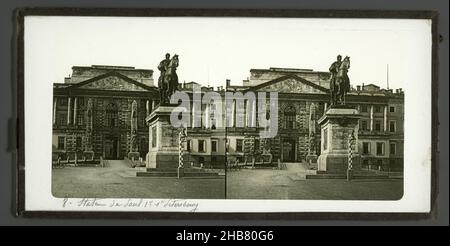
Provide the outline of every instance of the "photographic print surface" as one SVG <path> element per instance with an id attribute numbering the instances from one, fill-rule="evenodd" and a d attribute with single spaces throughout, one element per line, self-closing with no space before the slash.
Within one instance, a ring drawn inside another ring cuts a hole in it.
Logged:
<path id="1" fill-rule="evenodd" d="M 416 104 L 414 96 L 423 95 L 423 104 L 430 100 L 431 42 L 430 22 L 419 20 L 276 18 L 111 17 L 25 17 L 25 95 L 38 88 L 49 96 L 40 98 L 39 108 L 43 113 L 37 122 L 47 135 L 43 135 L 38 145 L 47 146 L 39 153 L 48 163 L 32 164 L 33 176 L 43 174 L 39 192 L 51 192 L 50 201 L 61 209 L 82 210 L 151 210 L 214 211 L 214 203 L 229 199 L 229 211 L 251 211 L 248 206 L 262 200 L 274 202 L 262 206 L 263 211 L 328 211 L 329 207 L 313 206 L 311 202 L 330 201 L 374 201 L 384 211 L 382 202 L 410 204 L 417 197 L 406 192 L 428 178 L 421 178 L 411 185 L 404 180 L 429 173 L 428 169 L 419 171 L 420 161 L 408 161 L 405 155 L 408 151 L 407 132 L 416 129 L 413 116 L 408 119 L 407 110 Z M 36 112 L 31 112 L 37 105 L 25 104 L 31 119 Z M 415 108 L 416 112 L 428 113 L 426 109 Z M 27 132 L 29 138 L 38 139 L 33 133 Z M 423 145 L 430 144 L 425 136 Z M 365 211 L 355 207 L 352 211 Z M 302 208 L 293 205 L 303 203 Z"/>

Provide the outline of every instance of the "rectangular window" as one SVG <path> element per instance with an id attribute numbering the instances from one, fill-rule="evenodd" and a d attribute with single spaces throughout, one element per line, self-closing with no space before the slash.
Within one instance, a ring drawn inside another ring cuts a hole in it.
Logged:
<path id="1" fill-rule="evenodd" d="M 211 143 L 211 152 L 217 152 L 217 147 L 218 141 L 216 140 L 212 140 Z"/>
<path id="2" fill-rule="evenodd" d="M 58 96 L 57 101 L 60 106 L 66 106 L 68 105 L 68 101 L 66 97 L 59 97 Z"/>
<path id="3" fill-rule="evenodd" d="M 366 142 L 363 142 L 363 154 L 370 154 L 370 143 Z"/>
<path id="4" fill-rule="evenodd" d="M 366 120 L 361 120 L 361 126 L 360 127 L 362 131 L 367 131 L 368 129 L 368 121 Z"/>
<path id="5" fill-rule="evenodd" d="M 384 153 L 384 143 L 380 142 L 377 142 L 376 145 L 376 154 L 379 155 L 383 155 Z"/>
<path id="6" fill-rule="evenodd" d="M 198 152 L 205 152 L 205 140 L 198 140 Z"/>
<path id="7" fill-rule="evenodd" d="M 395 132 L 396 130 L 396 122 L 394 121 L 390 121 L 389 124 L 389 131 L 391 132 Z"/>
<path id="8" fill-rule="evenodd" d="M 106 126 L 109 127 L 113 127 L 117 126 L 117 113 L 113 112 L 112 113 L 108 112 L 106 114 Z"/>
<path id="9" fill-rule="evenodd" d="M 328 138 L 327 133 L 327 129 L 326 127 L 323 131 L 323 140 L 324 138 L 323 143 L 323 149 L 326 150 L 327 150 L 327 146 L 328 142 L 327 143 Z"/>
<path id="10" fill-rule="evenodd" d="M 236 152 L 243 152 L 243 139 L 236 139 Z"/>
<path id="11" fill-rule="evenodd" d="M 376 120 L 375 123 L 375 131 L 381 131 L 381 121 L 380 120 Z"/>
<path id="12" fill-rule="evenodd" d="M 289 115 L 285 116 L 286 125 L 286 129 L 295 129 L 295 115 Z"/>
<path id="13" fill-rule="evenodd" d="M 361 112 L 367 113 L 368 112 L 368 108 L 367 105 L 361 105 L 360 108 L 361 108 Z"/>
<path id="14" fill-rule="evenodd" d="M 375 105 L 374 108 L 374 112 L 376 113 L 380 113 L 381 111 L 381 106 L 379 105 Z"/>
<path id="15" fill-rule="evenodd" d="M 76 148 L 77 150 L 81 150 L 82 144 L 82 138 L 81 137 L 77 137 L 76 140 Z"/>
<path id="16" fill-rule="evenodd" d="M 58 136 L 58 149 L 63 150 L 65 149 L 65 137 L 63 136 Z"/>
<path id="17" fill-rule="evenodd" d="M 189 153 L 191 150 L 191 140 L 187 140 L 186 143 L 186 149 Z"/>
<path id="18" fill-rule="evenodd" d="M 260 148 L 260 144 L 259 139 L 255 139 L 254 142 L 254 152 L 258 152 Z"/>
<path id="19" fill-rule="evenodd" d="M 59 126 L 67 125 L 67 112 L 59 112 L 57 115 L 58 119 L 57 117 L 57 120 Z"/>
<path id="20" fill-rule="evenodd" d="M 389 109 L 390 112 L 393 113 L 395 112 L 395 106 L 390 106 Z"/>
<path id="21" fill-rule="evenodd" d="M 211 128 L 212 130 L 216 129 L 216 120 L 214 117 L 210 119 L 212 120 L 210 121 L 211 123 Z"/>
<path id="22" fill-rule="evenodd" d="M 81 126 L 82 125 L 84 124 L 84 114 L 80 111 L 78 111 L 77 118 L 77 125 Z"/>
<path id="23" fill-rule="evenodd" d="M 390 153 L 391 155 L 395 155 L 396 153 L 396 144 L 394 143 L 390 143 Z"/>

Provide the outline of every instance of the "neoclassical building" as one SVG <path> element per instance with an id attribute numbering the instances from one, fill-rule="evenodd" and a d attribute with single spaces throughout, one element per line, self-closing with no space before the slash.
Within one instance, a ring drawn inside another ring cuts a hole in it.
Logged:
<path id="1" fill-rule="evenodd" d="M 94 65 L 89 67 L 79 66 L 72 67 L 72 75 L 64 79 L 64 83 L 55 83 L 53 87 L 53 145 L 54 159 L 58 157 L 73 159 L 76 155 L 79 160 L 89 154 L 88 158 L 99 159 L 101 155 L 104 159 L 122 159 L 132 152 L 138 152 L 140 156 L 144 158 L 148 150 L 148 129 L 145 123 L 145 118 L 152 109 L 153 100 L 158 97 L 157 89 L 153 84 L 153 71 L 146 69 L 136 69 L 132 67 Z"/>
<path id="2" fill-rule="evenodd" d="M 262 139 L 258 136 L 261 128 L 257 119 L 254 126 L 244 119 L 243 127 L 239 127 L 237 113 L 246 114 L 247 104 L 243 107 L 232 107 L 231 117 L 224 116 L 217 120 L 213 116 L 218 105 L 213 103 L 201 105 L 199 109 L 189 111 L 193 115 L 199 115 L 202 122 L 199 127 L 188 127 L 184 161 L 189 164 L 223 169 L 226 163 L 243 162 L 252 160 L 261 161 L 262 156 L 271 156 L 272 162 L 305 162 L 309 153 L 320 155 L 321 131 L 317 122 L 328 107 L 330 73 L 304 69 L 270 68 L 268 69 L 251 69 L 249 78 L 238 85 L 233 85 L 228 80 L 225 87 L 205 87 L 195 82 L 181 83 L 179 90 L 192 94 L 193 87 L 199 87 L 202 93 L 213 91 L 224 97 L 226 92 L 278 92 L 278 133 L 274 138 Z M 73 66 L 71 77 L 65 78 L 64 83 L 54 83 L 53 128 L 53 150 L 55 157 L 60 156 L 72 158 L 77 155 L 79 159 L 92 152 L 95 158 L 122 159 L 135 152 L 144 159 L 153 146 L 149 145 L 150 139 L 156 136 L 146 123 L 146 119 L 158 103 L 158 89 L 154 86 L 153 71 L 146 69 L 137 69 L 133 67 L 103 66 L 94 65 L 89 67 Z M 403 144 L 404 94 L 402 90 L 383 89 L 375 85 L 367 84 L 352 88 L 347 97 L 347 103 L 360 111 L 362 116 L 359 122 L 358 152 L 361 156 L 362 165 L 385 169 L 403 169 Z M 224 128 L 227 121 L 231 121 L 231 127 Z M 223 112 L 226 106 L 222 102 Z"/>
<path id="3" fill-rule="evenodd" d="M 215 103 L 202 105 L 201 112 L 203 123 L 201 127 L 188 127 L 188 139 L 186 147 L 188 160 L 194 163 L 200 163 L 213 166 L 223 165 L 222 159 L 229 163 L 250 161 L 255 158 L 257 162 L 262 162 L 263 156 L 270 154 L 273 163 L 279 159 L 282 162 L 304 162 L 309 154 L 320 155 L 321 135 L 320 126 L 316 123 L 329 106 L 329 85 L 330 73 L 303 69 L 271 68 L 267 69 L 251 69 L 249 79 L 243 81 L 242 85 L 232 85 L 228 80 L 225 88 L 220 87 L 215 90 L 211 88 L 202 87 L 202 92 L 215 91 L 224 96 L 225 92 L 278 92 L 278 133 L 276 137 L 268 139 L 260 139 L 259 134 L 261 128 L 256 117 L 256 125 L 252 127 L 244 118 L 244 127 L 238 127 L 236 113 L 246 114 L 247 104 L 243 107 L 232 107 L 231 117 L 224 116 L 220 119 L 214 119 Z M 404 94 L 402 90 L 383 89 L 372 84 L 353 87 L 347 97 L 347 103 L 360 111 L 358 151 L 361 157 L 362 166 L 390 170 L 399 170 L 403 168 L 403 136 Z M 183 84 L 180 89 L 189 92 L 196 83 Z M 222 120 L 222 126 L 228 121 L 232 121 L 231 127 L 217 127 L 217 120 Z M 197 113 L 191 110 L 192 117 Z"/>

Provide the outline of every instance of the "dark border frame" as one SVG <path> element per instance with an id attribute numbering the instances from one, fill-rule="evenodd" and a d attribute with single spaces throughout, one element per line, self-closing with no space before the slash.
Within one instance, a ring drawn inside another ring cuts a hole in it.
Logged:
<path id="1" fill-rule="evenodd" d="M 96 8 L 49 8 L 33 7 L 16 9 L 16 19 L 15 38 L 17 46 L 15 53 L 15 68 L 17 84 L 17 90 L 16 149 L 16 158 L 17 162 L 16 173 L 16 216 L 21 216 L 29 218 L 63 218 L 94 219 L 104 218 L 113 219 L 234 219 L 254 220 L 258 219 L 281 220 L 342 220 L 346 219 L 359 220 L 422 220 L 436 217 L 436 201 L 438 194 L 438 157 L 437 153 L 438 125 L 438 46 L 439 39 L 438 30 L 438 11 L 410 11 L 352 10 L 310 10 L 288 9 L 178 9 Z M 431 104 L 432 120 L 431 136 L 432 140 L 431 167 L 431 211 L 427 213 L 365 213 L 311 212 L 236 213 L 199 213 L 177 212 L 79 212 L 25 211 L 25 146 L 24 123 L 25 119 L 24 110 L 24 16 L 83 16 L 154 17 L 261 17 L 272 18 L 276 17 L 293 18 L 366 18 L 409 19 L 430 19 L 432 23 L 432 100 Z"/>

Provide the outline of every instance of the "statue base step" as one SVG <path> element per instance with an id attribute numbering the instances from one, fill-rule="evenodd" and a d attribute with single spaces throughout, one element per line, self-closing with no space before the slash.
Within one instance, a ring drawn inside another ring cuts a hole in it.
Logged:
<path id="1" fill-rule="evenodd" d="M 141 177 L 161 177 L 184 178 L 224 178 L 224 176 L 219 174 L 219 172 L 215 172 L 207 171 L 203 169 L 195 168 L 146 168 L 148 169 L 144 172 L 138 172 L 137 171 L 136 176 Z"/>
<path id="2" fill-rule="evenodd" d="M 320 171 L 328 173 L 337 174 L 346 174 L 346 173 L 348 169 L 348 155 L 344 154 L 323 154 L 325 155 L 320 155 L 318 158 L 318 163 L 317 170 Z M 361 169 L 360 162 L 360 156 L 358 155 L 354 155 L 352 159 L 352 169 L 355 170 L 359 170 Z"/>
<path id="3" fill-rule="evenodd" d="M 147 168 L 177 168 L 179 164 L 179 155 L 177 151 L 163 151 L 153 152 L 153 151 L 148 154 Z"/>

